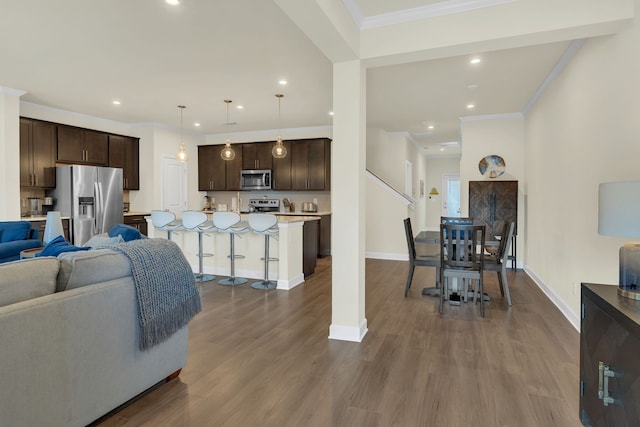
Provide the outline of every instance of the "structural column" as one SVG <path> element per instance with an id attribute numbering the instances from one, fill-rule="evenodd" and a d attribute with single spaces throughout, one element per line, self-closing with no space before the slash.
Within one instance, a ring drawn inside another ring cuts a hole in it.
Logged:
<path id="1" fill-rule="evenodd" d="M 360 60 L 352 60 L 333 64 L 333 124 L 331 196 L 332 204 L 332 319 L 328 338 L 342 340 L 360 342 L 367 331 L 367 321 L 365 317 L 365 195 L 366 130 L 366 72 Z"/>
<path id="2" fill-rule="evenodd" d="M 20 105 L 20 97 L 26 92 L 0 86 L 0 202 L 0 220 L 16 220 L 20 219 Z"/>

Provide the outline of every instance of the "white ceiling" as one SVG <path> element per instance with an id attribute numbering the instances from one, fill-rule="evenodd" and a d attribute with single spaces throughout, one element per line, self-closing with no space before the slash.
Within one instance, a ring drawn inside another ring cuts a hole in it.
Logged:
<path id="1" fill-rule="evenodd" d="M 99 2 L 82 0 L 26 0 L 16 1 L 0 0 L 3 19 L 0 28 L 0 86 L 26 91 L 23 101 L 132 124 L 152 122 L 177 127 L 180 121 L 179 103 L 187 106 L 184 115 L 185 129 L 206 134 L 225 133 L 226 112 L 225 97 L 234 100 L 232 106 L 243 105 L 243 110 L 231 109 L 232 132 L 272 129 L 278 128 L 278 106 L 275 93 L 282 92 L 282 128 L 330 126 L 332 103 L 332 64 L 272 0 L 212 1 L 182 0 L 180 7 L 169 6 L 162 0 L 112 0 Z M 461 116 L 521 112 L 567 47 L 567 42 L 494 52 L 477 52 L 482 62 L 474 67 L 468 64 L 469 56 L 369 69 L 367 76 L 367 125 L 380 127 L 389 131 L 408 132 L 432 155 L 450 155 L 456 151 L 439 152 L 438 142 L 459 140 L 458 122 Z M 432 0 L 343 0 L 350 8 L 357 7 L 363 17 L 439 3 Z M 472 112 L 465 107 L 470 101 L 477 105 Z M 283 78 L 289 81 L 285 87 L 277 83 Z M 114 98 L 122 102 L 118 107 L 112 104 Z M 427 123 L 436 126 L 432 132 L 427 129 Z"/>

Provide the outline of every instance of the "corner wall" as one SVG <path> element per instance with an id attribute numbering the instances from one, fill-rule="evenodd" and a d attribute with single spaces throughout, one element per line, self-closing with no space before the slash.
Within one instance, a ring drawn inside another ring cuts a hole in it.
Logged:
<path id="1" fill-rule="evenodd" d="M 637 104 L 640 94 L 640 28 L 637 17 L 629 28 L 616 35 L 587 40 L 571 62 L 534 106 L 526 118 L 526 165 L 528 181 L 527 195 L 528 199 L 526 266 L 529 273 L 554 296 L 556 304 L 567 308 L 574 318 L 574 326 L 579 327 L 580 296 L 579 283 L 584 282 L 618 284 L 618 249 L 627 239 L 598 235 L 598 184 L 604 182 L 640 179 L 640 123 Z M 640 0 L 635 0 L 636 11 L 640 10 Z"/>

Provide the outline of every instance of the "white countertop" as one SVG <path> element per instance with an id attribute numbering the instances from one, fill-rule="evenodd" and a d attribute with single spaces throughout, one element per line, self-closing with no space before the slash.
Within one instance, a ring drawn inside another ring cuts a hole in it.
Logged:
<path id="1" fill-rule="evenodd" d="M 35 216 L 29 216 L 21 217 L 20 220 L 25 221 L 45 221 L 47 220 L 47 216 L 45 215 L 37 215 Z M 69 217 L 62 216 L 61 219 L 69 219 Z"/>

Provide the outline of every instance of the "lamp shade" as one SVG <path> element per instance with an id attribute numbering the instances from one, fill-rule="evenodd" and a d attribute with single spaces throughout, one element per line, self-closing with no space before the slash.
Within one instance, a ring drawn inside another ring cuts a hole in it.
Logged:
<path id="1" fill-rule="evenodd" d="M 64 236 L 64 231 L 59 211 L 49 211 L 47 215 L 43 239 L 43 243 L 46 245 L 47 244 L 54 239 L 59 236 Z"/>
<path id="2" fill-rule="evenodd" d="M 635 238 L 640 236 L 640 181 L 631 181 L 627 182 L 620 182 L 602 183 L 599 187 L 598 218 L 598 233 L 602 235 Z"/>

